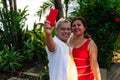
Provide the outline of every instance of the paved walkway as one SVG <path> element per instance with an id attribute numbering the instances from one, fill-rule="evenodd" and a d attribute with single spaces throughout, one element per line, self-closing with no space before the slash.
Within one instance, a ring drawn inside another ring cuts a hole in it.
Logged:
<path id="1" fill-rule="evenodd" d="M 101 69 L 102 80 L 120 80 L 120 56 L 118 57 L 119 59 L 117 59 L 117 61 L 111 67 L 109 70 Z M 31 73 L 31 71 L 32 69 L 26 72 L 25 72 L 25 75 L 32 75 L 32 76 L 35 76 L 37 74 Z M 11 77 L 10 79 L 7 80 L 26 80 L 26 79 L 22 79 L 22 78 Z M 120 54 L 119 54 L 120 55 Z M 34 68 L 33 68 L 34 69 Z"/>
<path id="2" fill-rule="evenodd" d="M 116 79 L 116 80 L 120 80 L 120 73 L 117 78 Z"/>
<path id="3" fill-rule="evenodd" d="M 116 53 L 114 54 L 118 55 L 113 58 L 114 63 L 111 67 L 110 70 L 107 71 L 107 78 L 106 76 L 107 79 L 105 80 L 120 80 L 120 53 Z"/>
<path id="4" fill-rule="evenodd" d="M 110 70 L 107 71 L 107 75 L 106 79 L 109 80 L 120 80 L 120 62 L 116 63 L 112 65 Z"/>

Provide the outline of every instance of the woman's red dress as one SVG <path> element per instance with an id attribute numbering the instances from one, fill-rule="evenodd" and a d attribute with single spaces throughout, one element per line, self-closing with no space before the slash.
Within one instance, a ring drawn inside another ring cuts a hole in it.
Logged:
<path id="1" fill-rule="evenodd" d="M 88 39 L 83 45 L 78 48 L 73 48 L 72 52 L 75 63 L 77 68 L 78 76 L 78 80 L 94 80 L 94 77 L 90 66 L 89 55 L 88 49 L 88 45 L 90 41 L 90 39 Z"/>

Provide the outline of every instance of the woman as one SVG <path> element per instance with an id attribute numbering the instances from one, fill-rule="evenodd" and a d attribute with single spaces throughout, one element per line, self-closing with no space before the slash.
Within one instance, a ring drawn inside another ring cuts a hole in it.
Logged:
<path id="1" fill-rule="evenodd" d="M 95 43 L 90 37 L 87 33 L 87 27 L 85 21 L 86 20 L 82 17 L 80 17 L 73 19 L 73 21 L 71 23 L 71 27 L 73 35 L 70 37 L 69 42 L 69 43 L 73 56 L 77 69 L 78 75 L 78 80 L 101 80 L 100 70 L 99 67 L 97 59 L 97 53 L 98 55 L 97 47 Z"/>

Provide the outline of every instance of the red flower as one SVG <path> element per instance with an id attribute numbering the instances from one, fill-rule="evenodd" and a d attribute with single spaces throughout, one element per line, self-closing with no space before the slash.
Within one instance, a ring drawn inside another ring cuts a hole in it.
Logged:
<path id="1" fill-rule="evenodd" d="M 120 18 L 116 18 L 115 21 L 116 22 L 120 22 Z"/>
<path id="2" fill-rule="evenodd" d="M 105 40 L 104 38 L 102 41 L 103 43 L 107 41 Z"/>
<path id="3" fill-rule="evenodd" d="M 120 39 L 120 34 L 119 35 L 118 33 L 117 38 Z"/>
<path id="4" fill-rule="evenodd" d="M 112 11 L 111 14 L 114 15 L 115 13 L 116 12 Z"/>

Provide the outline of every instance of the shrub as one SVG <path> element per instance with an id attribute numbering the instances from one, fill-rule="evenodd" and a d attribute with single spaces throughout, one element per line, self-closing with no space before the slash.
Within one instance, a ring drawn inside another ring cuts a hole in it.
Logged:
<path id="1" fill-rule="evenodd" d="M 72 18 L 73 17 L 80 16 L 86 17 L 85 18 L 87 21 L 88 26 L 89 30 L 88 32 L 92 35 L 92 37 L 96 43 L 98 47 L 98 59 L 100 66 L 100 67 L 105 68 L 110 68 L 112 61 L 113 56 L 114 58 L 113 50 L 114 52 L 114 44 L 117 38 L 116 39 L 116 35 L 120 32 L 119 29 L 120 31 L 120 26 L 119 26 L 120 24 L 119 19 L 120 15 L 119 10 L 120 12 L 120 7 L 119 5 L 120 1 L 116 0 L 118 1 L 108 0 L 95 0 L 87 1 L 89 0 L 85 0 L 81 2 L 79 2 L 80 7 L 79 5 L 76 9 L 75 7 L 75 12 L 71 13 Z M 117 17 L 117 21 L 116 19 Z"/>
<path id="2" fill-rule="evenodd" d="M 0 67 L 1 71 L 6 71 L 4 72 L 13 71 L 14 72 L 22 66 L 21 63 L 23 59 L 23 56 L 20 55 L 20 53 L 14 51 L 15 46 L 14 48 L 13 46 L 11 50 L 10 51 L 6 45 L 3 50 L 0 51 Z"/>
<path id="3" fill-rule="evenodd" d="M 45 34 L 42 29 L 43 24 L 39 24 L 39 26 L 38 28 L 35 24 L 33 30 L 31 31 L 26 30 L 24 33 L 25 37 L 24 38 L 24 48 L 22 50 L 22 55 L 26 56 L 25 57 L 25 60 L 33 60 L 34 59 L 39 60 L 40 64 L 41 63 L 47 64 L 48 63 L 47 56 L 45 49 Z"/>
<path id="4" fill-rule="evenodd" d="M 114 49 L 116 53 L 117 52 L 120 53 L 120 36 L 119 38 L 120 35 L 117 35 L 118 39 L 116 41 L 114 45 Z"/>

